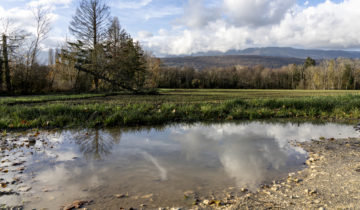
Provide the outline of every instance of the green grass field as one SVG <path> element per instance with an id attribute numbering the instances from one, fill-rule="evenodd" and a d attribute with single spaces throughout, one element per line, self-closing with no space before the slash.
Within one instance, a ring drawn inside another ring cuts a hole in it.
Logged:
<path id="1" fill-rule="evenodd" d="M 209 122 L 279 118 L 296 118 L 310 120 L 316 119 L 329 120 L 357 120 L 360 116 L 360 91 L 327 91 L 281 90 L 229 90 L 215 89 L 207 90 L 161 89 L 159 95 L 132 95 L 122 92 L 108 94 L 96 93 L 92 94 L 52 95 L 9 97 L 0 97 L 0 129 L 37 128 L 60 128 L 83 127 L 104 127 L 146 125 L 156 125 L 177 122 Z"/>

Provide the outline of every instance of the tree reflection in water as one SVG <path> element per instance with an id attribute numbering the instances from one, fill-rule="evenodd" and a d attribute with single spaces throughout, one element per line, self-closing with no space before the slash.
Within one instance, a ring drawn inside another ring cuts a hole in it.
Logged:
<path id="1" fill-rule="evenodd" d="M 120 129 L 106 130 L 101 130 L 97 129 L 95 130 L 87 130 L 81 133 L 75 137 L 75 141 L 79 146 L 79 148 L 84 157 L 89 160 L 89 159 L 96 160 L 101 160 L 106 159 L 107 156 L 111 154 L 112 149 L 115 144 L 119 144 L 121 140 L 122 132 Z"/>

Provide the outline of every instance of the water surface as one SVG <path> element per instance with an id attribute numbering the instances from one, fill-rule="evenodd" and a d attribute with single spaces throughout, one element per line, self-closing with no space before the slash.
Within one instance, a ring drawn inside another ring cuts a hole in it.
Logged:
<path id="1" fill-rule="evenodd" d="M 91 208 L 112 209 L 138 207 L 143 204 L 148 208 L 165 207 L 190 207 L 196 199 L 217 199 L 222 200 L 230 195 L 241 195 L 241 188 L 256 190 L 259 185 L 286 177 L 287 173 L 302 169 L 306 158 L 306 152 L 289 144 L 290 140 L 305 141 L 321 138 L 358 137 L 359 135 L 350 125 L 328 124 L 311 124 L 251 122 L 252 123 L 201 125 L 174 125 L 161 128 L 149 128 L 137 130 L 114 129 L 108 130 L 70 130 L 41 132 L 36 138 L 36 144 L 25 147 L 19 147 L 3 151 L 1 167 L 10 169 L 8 173 L 0 173 L 1 177 L 10 183 L 14 178 L 19 178 L 21 182 L 7 185 L 16 191 L 22 187 L 32 187 L 29 191 L 11 195 L 0 196 L 0 204 L 15 205 L 25 204 L 25 209 L 40 208 L 56 209 L 65 204 L 77 199 L 93 200 Z M 21 160 L 25 161 L 23 173 L 19 173 L 18 165 L 12 167 L 12 163 Z M 20 137 L 8 137 L 20 145 L 28 138 Z M 124 198 L 116 198 L 116 194 L 123 194 Z M 190 192 L 191 196 L 183 196 Z"/>

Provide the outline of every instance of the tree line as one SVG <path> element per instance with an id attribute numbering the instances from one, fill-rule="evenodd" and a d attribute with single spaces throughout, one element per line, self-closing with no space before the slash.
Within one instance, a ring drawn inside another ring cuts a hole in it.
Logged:
<path id="1" fill-rule="evenodd" d="M 206 88 L 261 89 L 302 89 L 317 90 L 321 89 L 326 90 L 338 90 L 343 89 L 347 90 L 360 89 L 360 60 L 356 59 L 349 59 L 341 58 L 330 60 L 326 60 L 320 61 L 317 65 L 315 60 L 308 58 L 303 65 L 297 65 L 293 64 L 277 68 L 265 68 L 259 65 L 254 67 L 238 66 L 220 68 L 216 67 L 207 68 L 199 71 L 189 67 L 163 67 L 153 69 L 151 74 L 153 85 L 158 88 Z"/>
<path id="2" fill-rule="evenodd" d="M 39 59 L 42 44 L 48 36 L 51 29 L 51 19 L 50 12 L 47 8 L 39 7 L 33 9 L 35 34 L 30 34 L 25 31 L 12 27 L 11 20 L 2 20 L 4 27 L 1 33 L 0 58 L 0 94 L 24 94 L 54 92 L 59 91 L 63 92 L 112 91 L 126 90 L 134 92 L 139 92 L 151 90 L 158 88 L 231 88 L 264 89 L 360 89 L 360 61 L 353 59 L 324 60 L 317 64 L 314 59 L 308 58 L 303 65 L 290 65 L 279 68 L 265 68 L 261 66 L 249 67 L 240 66 L 226 67 L 212 67 L 200 71 L 190 67 L 168 67 L 163 65 L 161 60 L 144 51 L 139 43 L 132 38 L 120 25 L 119 18 L 111 16 L 110 9 L 103 0 L 81 0 L 75 13 L 69 25 L 69 30 L 75 39 L 69 40 L 57 49 L 48 49 L 48 64 L 42 64 Z"/>

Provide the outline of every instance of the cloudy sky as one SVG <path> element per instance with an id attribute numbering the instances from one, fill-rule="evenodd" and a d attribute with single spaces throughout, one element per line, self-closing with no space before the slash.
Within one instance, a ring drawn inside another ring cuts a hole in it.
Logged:
<path id="1" fill-rule="evenodd" d="M 188 54 L 209 51 L 226 51 L 232 49 L 244 49 L 250 47 L 264 47 L 271 46 L 305 48 L 334 49 L 356 50 L 360 49 L 360 0 L 355 0 L 105 0 L 111 7 L 112 15 L 119 17 L 121 24 L 135 39 L 140 41 L 144 47 L 158 56 Z M 42 48 L 55 47 L 63 43 L 66 37 L 71 38 L 67 28 L 80 0 L 0 0 L 0 16 L 10 17 L 21 28 L 33 32 L 31 7 L 41 4 L 51 7 L 53 19 L 52 30 L 49 38 L 44 44 Z"/>

